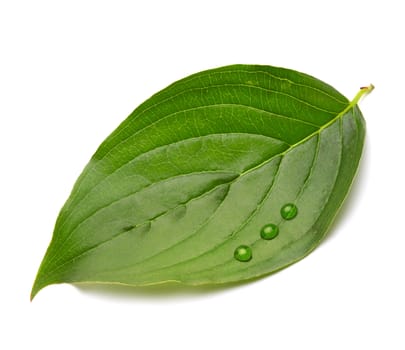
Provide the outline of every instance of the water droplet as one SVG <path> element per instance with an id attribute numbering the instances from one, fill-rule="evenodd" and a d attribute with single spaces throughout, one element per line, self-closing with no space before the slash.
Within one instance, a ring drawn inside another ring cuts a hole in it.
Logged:
<path id="1" fill-rule="evenodd" d="M 287 220 L 290 220 L 296 217 L 298 213 L 298 209 L 296 205 L 291 203 L 288 203 L 283 206 L 280 211 L 282 217 Z"/>
<path id="2" fill-rule="evenodd" d="M 246 262 L 251 260 L 252 258 L 252 250 L 249 246 L 245 245 L 241 245 L 235 249 L 234 256 L 235 259 L 242 262 Z"/>
<path id="3" fill-rule="evenodd" d="M 271 223 L 266 225 L 261 229 L 260 235 L 261 237 L 262 238 L 266 240 L 271 240 L 273 239 L 277 236 L 279 232 L 279 227 L 276 225 Z"/>
<path id="4" fill-rule="evenodd" d="M 177 220 L 178 220 L 182 219 L 185 215 L 187 211 L 187 206 L 182 204 L 177 207 L 173 209 L 173 217 Z"/>

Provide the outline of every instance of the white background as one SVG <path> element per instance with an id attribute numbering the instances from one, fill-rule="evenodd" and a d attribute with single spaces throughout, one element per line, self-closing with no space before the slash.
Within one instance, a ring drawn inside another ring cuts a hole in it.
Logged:
<path id="1" fill-rule="evenodd" d="M 404 144 L 405 140 L 404 89 L 404 11 L 400 1 L 253 1 L 71 1 L 0 1 L 0 278 L 0 349 L 276 349 L 405 349 L 405 298 L 404 275 L 405 260 L 404 199 Z M 202 70 L 235 63 L 256 63 L 287 67 L 305 72 L 329 83 L 349 98 L 353 97 L 360 86 L 373 83 L 377 89 L 360 103 L 367 122 L 367 138 L 364 155 L 352 192 L 325 241 L 307 258 L 277 274 L 238 287 L 221 289 L 139 289 L 58 285 L 46 287 L 30 304 L 29 294 L 38 267 L 51 237 L 54 221 L 75 180 L 101 141 L 140 103 L 173 81 Z"/>

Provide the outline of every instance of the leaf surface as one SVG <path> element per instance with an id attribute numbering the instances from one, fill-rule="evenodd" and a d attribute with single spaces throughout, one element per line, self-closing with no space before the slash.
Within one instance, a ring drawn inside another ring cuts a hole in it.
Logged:
<path id="1" fill-rule="evenodd" d="M 59 214 L 52 239 L 41 265 L 32 292 L 32 297 L 46 285 L 65 282 L 96 282 L 141 285 L 176 282 L 194 285 L 231 282 L 249 279 L 274 272 L 304 257 L 319 244 L 348 191 L 360 159 L 365 134 L 364 121 L 357 103 L 362 92 L 351 102 L 329 85 L 302 73 L 282 68 L 252 65 L 234 65 L 197 73 L 172 84 L 143 103 L 102 143 L 75 184 L 70 196 Z M 244 244 L 251 248 L 251 258 L 246 261 L 235 259 L 235 250 Z M 272 239 L 262 239 L 261 230 L 267 224 L 277 225 L 278 235 Z M 297 209 L 297 216 L 286 220 L 280 212 L 285 204 L 293 204 Z"/>

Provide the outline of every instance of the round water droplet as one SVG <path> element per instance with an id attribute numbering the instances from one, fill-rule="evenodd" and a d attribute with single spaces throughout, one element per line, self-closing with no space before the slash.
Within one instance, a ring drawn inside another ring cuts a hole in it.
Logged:
<path id="1" fill-rule="evenodd" d="M 296 217 L 298 213 L 298 209 L 296 205 L 291 203 L 288 203 L 283 206 L 280 211 L 282 217 L 287 220 L 290 220 Z"/>
<path id="2" fill-rule="evenodd" d="M 182 219 L 185 215 L 187 211 L 187 206 L 182 204 L 175 208 L 174 207 L 173 213 L 173 217 L 177 220 L 178 220 Z"/>
<path id="3" fill-rule="evenodd" d="M 235 259 L 242 262 L 246 262 L 251 260 L 252 258 L 252 250 L 249 246 L 245 245 L 241 245 L 235 249 L 234 256 Z"/>
<path id="4" fill-rule="evenodd" d="M 261 237 L 262 238 L 266 240 L 271 240 L 275 238 L 278 234 L 279 233 L 279 229 L 277 225 L 271 223 L 266 225 L 261 229 L 260 235 Z"/>

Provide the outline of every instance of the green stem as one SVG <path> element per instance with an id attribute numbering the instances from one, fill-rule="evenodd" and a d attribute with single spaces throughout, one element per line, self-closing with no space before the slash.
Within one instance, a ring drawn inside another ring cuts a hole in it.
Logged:
<path id="1" fill-rule="evenodd" d="M 360 90 L 351 102 L 350 105 L 350 107 L 352 107 L 357 104 L 362 97 L 368 94 L 374 89 L 374 85 L 370 84 L 369 86 L 365 87 L 361 87 Z"/>

